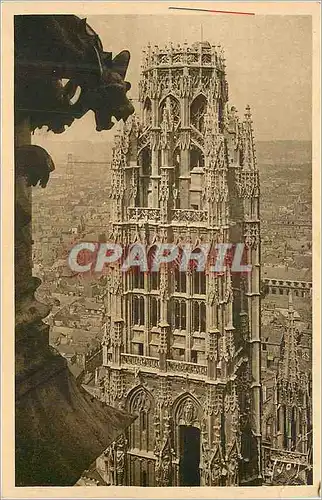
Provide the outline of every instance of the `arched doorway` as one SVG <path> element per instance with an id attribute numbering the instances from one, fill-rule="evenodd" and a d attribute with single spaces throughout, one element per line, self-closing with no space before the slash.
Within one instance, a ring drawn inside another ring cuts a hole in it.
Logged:
<path id="1" fill-rule="evenodd" d="M 200 405 L 194 397 L 189 394 L 185 394 L 179 398 L 179 401 L 175 405 L 175 409 L 174 413 L 175 417 L 177 455 L 179 459 L 178 478 L 179 486 L 200 486 L 200 472 L 201 450 L 201 439 L 200 424 L 202 411 Z"/>
<path id="2" fill-rule="evenodd" d="M 179 486 L 200 486 L 200 471 L 199 467 L 200 463 L 200 431 L 197 427 L 182 425 L 179 428 L 179 451 L 180 455 L 179 462 Z"/>

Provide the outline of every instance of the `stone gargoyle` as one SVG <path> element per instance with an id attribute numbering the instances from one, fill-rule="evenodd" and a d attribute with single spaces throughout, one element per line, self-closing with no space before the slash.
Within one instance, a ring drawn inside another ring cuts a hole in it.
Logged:
<path id="1" fill-rule="evenodd" d="M 130 57 L 129 51 L 123 51 L 113 58 L 111 52 L 104 52 L 100 38 L 85 20 L 73 15 L 17 15 L 15 19 L 15 105 L 16 117 L 29 117 L 31 129 L 40 128 L 45 125 L 55 133 L 62 133 L 75 119 L 80 118 L 90 110 L 94 111 L 97 131 L 112 129 L 113 124 L 112 117 L 125 120 L 135 111 L 126 94 L 131 86 L 125 79 Z"/>

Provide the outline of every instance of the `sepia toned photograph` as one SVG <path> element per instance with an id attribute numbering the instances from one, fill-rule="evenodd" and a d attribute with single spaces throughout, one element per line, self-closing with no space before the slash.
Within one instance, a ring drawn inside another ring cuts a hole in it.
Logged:
<path id="1" fill-rule="evenodd" d="M 216 11 L 216 2 L 186 5 L 176 1 L 158 10 L 129 7 L 124 13 L 109 11 L 107 3 L 99 15 L 76 3 L 66 12 L 15 13 L 12 19 L 14 71 L 13 150 L 14 222 L 14 417 L 14 487 L 76 487 L 96 487 L 88 495 L 103 487 L 107 498 L 114 487 L 219 487 L 218 499 L 227 487 L 313 486 L 321 479 L 313 476 L 318 428 L 314 423 L 314 344 L 317 334 L 312 312 L 315 290 L 312 270 L 315 247 L 312 236 L 313 94 L 313 16 L 305 13 L 276 15 L 256 11 L 256 3 L 225 4 L 225 9 Z M 259 499 L 262 488 L 254 488 Z"/>

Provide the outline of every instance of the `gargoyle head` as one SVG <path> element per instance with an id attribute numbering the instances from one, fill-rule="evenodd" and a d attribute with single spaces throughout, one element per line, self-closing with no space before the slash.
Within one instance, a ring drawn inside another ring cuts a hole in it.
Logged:
<path id="1" fill-rule="evenodd" d="M 134 109 L 126 94 L 131 87 L 130 83 L 124 81 L 130 58 L 129 51 L 122 51 L 111 61 L 108 53 L 102 53 L 101 61 L 102 65 L 102 74 L 100 84 L 96 87 L 86 89 L 82 93 L 78 102 L 76 103 L 74 108 L 76 115 L 83 114 L 89 109 L 93 110 L 95 114 L 96 126 L 96 131 L 108 130 L 113 127 L 112 117 L 115 117 L 118 122 L 121 119 L 126 120 L 130 115 L 134 113 Z"/>
<path id="2" fill-rule="evenodd" d="M 29 116 L 32 129 L 46 125 L 55 133 L 62 133 L 66 126 L 70 126 L 76 118 L 80 118 L 91 109 L 95 113 L 97 131 L 107 130 L 113 127 L 112 117 L 125 120 L 135 111 L 126 94 L 130 88 L 130 84 L 125 79 L 130 57 L 129 51 L 123 51 L 112 59 L 112 54 L 104 51 L 100 38 L 84 19 L 69 15 L 29 15 L 15 17 L 15 107 L 18 114 Z"/>
<path id="3" fill-rule="evenodd" d="M 35 186 L 39 183 L 42 188 L 45 188 L 49 179 L 50 173 L 55 170 L 55 167 L 52 159 L 48 152 L 43 148 L 37 145 L 26 145 L 15 148 L 15 160 L 16 174 L 25 177 L 29 186 Z"/>

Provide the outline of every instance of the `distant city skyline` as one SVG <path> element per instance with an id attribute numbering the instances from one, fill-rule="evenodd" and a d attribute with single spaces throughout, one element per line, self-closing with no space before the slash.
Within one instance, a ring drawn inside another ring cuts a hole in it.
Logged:
<path id="1" fill-rule="evenodd" d="M 138 96 L 138 86 L 143 49 L 150 43 L 162 46 L 171 42 L 175 44 L 187 42 L 191 44 L 202 39 L 216 45 L 222 45 L 225 53 L 227 78 L 229 86 L 229 104 L 236 106 L 241 117 L 247 104 L 251 106 L 256 134 L 255 140 L 311 140 L 312 126 L 312 32 L 310 16 L 222 16 L 194 15 L 188 17 L 180 15 L 134 15 L 88 16 L 87 20 L 91 27 L 100 35 L 105 51 L 113 51 L 113 56 L 123 49 L 128 49 L 132 55 L 126 79 L 131 82 L 132 88 L 129 93 L 129 97 L 135 100 Z M 56 136 L 43 130 L 35 132 L 34 142 L 43 143 L 61 141 L 89 140 L 95 142 L 112 141 L 116 130 L 115 126 L 111 131 L 95 132 L 93 112 L 89 112 L 85 117 L 75 122 L 71 128 Z"/>

